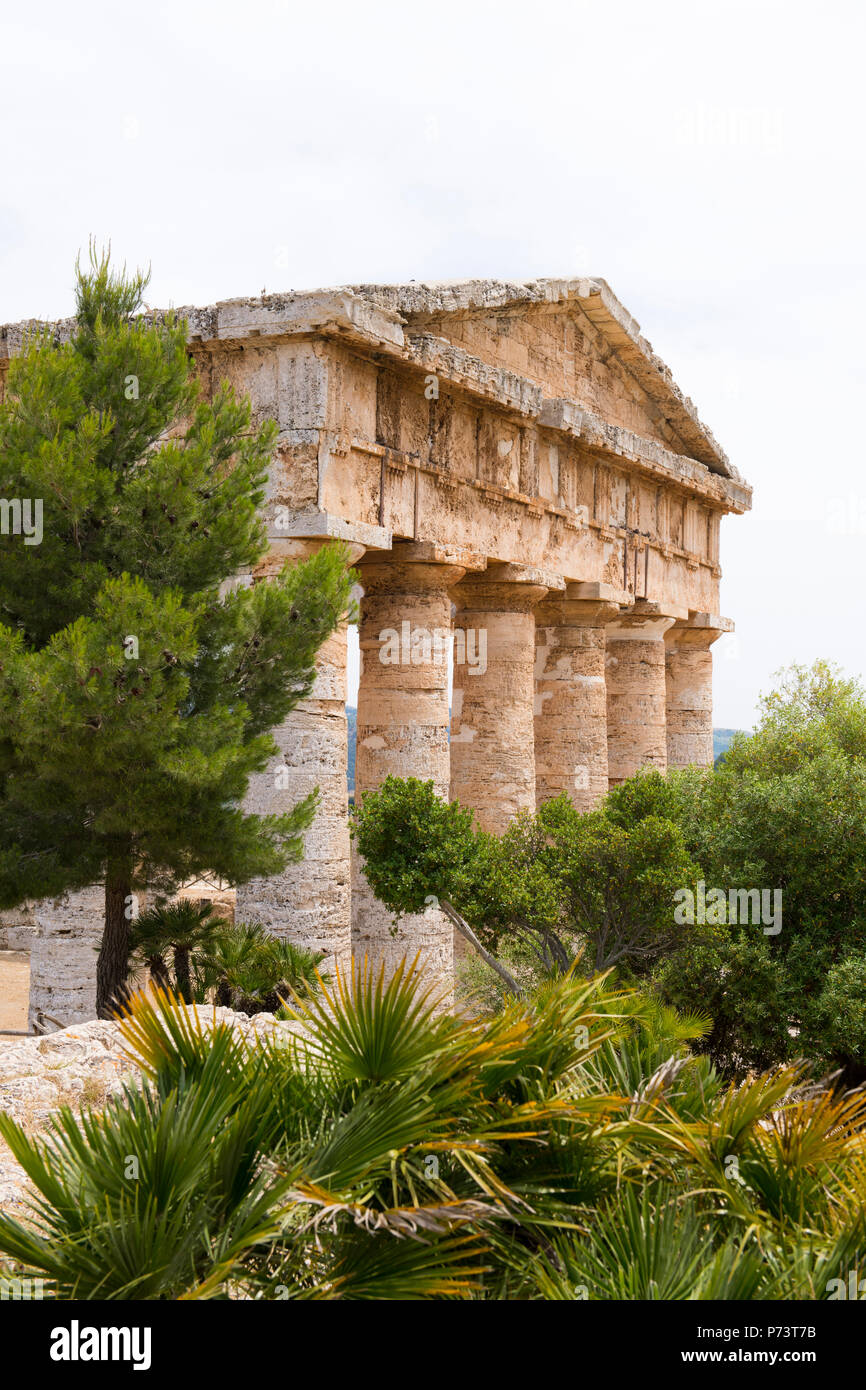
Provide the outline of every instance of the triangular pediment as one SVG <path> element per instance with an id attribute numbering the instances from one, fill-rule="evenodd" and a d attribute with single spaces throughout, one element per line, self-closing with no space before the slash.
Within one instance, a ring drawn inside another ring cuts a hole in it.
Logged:
<path id="1" fill-rule="evenodd" d="M 664 445 L 668 450 L 703 462 L 712 470 L 729 476 L 733 472 L 724 453 L 649 342 L 603 280 L 585 279 L 550 279 L 521 283 L 481 280 L 395 286 L 355 285 L 352 292 L 403 318 L 407 337 L 424 334 L 451 342 L 489 364 L 538 384 L 545 396 L 568 399 L 606 421 Z"/>
<path id="2" fill-rule="evenodd" d="M 363 347 L 422 361 L 436 344 L 472 360 L 474 371 L 483 375 L 487 367 L 508 377 L 510 394 L 591 417 L 599 428 L 614 427 L 635 438 L 697 462 L 738 484 L 744 482 L 662 361 L 603 279 L 550 278 L 524 282 L 472 280 L 394 285 L 366 284 L 228 300 L 204 308 L 190 307 L 177 311 L 187 319 L 191 343 L 210 344 L 289 336 L 335 336 Z M 39 325 L 31 322 L 0 326 L 0 377 L 6 364 Z M 49 325 L 57 342 L 67 339 L 75 328 L 71 319 Z"/>

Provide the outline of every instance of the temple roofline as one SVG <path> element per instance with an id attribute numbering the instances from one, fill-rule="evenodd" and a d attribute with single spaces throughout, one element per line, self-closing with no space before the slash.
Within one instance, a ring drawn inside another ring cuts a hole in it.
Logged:
<path id="1" fill-rule="evenodd" d="M 463 315 L 527 304 L 575 304 L 602 334 L 625 367 L 654 401 L 665 408 L 669 420 L 689 450 L 680 456 L 735 484 L 736 510 L 749 506 L 750 489 L 698 415 L 692 400 L 682 394 L 666 364 L 656 355 L 637 323 L 601 278 L 540 278 L 532 281 L 465 280 L 399 285 L 361 285 L 224 300 L 208 307 L 181 306 L 175 312 L 188 320 L 190 342 L 203 344 L 310 334 L 338 338 L 403 359 L 417 359 L 425 339 L 424 321 L 444 315 Z M 28 334 L 48 327 L 57 341 L 67 340 L 75 330 L 74 317 L 48 323 L 32 320 L 0 326 L 0 363 L 17 354 Z M 511 376 L 541 401 L 543 394 L 537 383 L 504 372 L 492 364 L 484 364 L 494 376 Z M 441 341 L 441 347 L 468 358 L 456 345 Z M 143 317 L 159 318 L 164 311 L 153 311 Z"/>

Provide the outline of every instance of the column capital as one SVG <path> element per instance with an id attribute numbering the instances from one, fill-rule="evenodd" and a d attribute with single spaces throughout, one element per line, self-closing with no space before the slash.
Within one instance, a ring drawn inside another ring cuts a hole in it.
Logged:
<path id="1" fill-rule="evenodd" d="M 604 628 L 619 615 L 622 607 L 620 603 L 599 597 L 587 597 L 581 591 L 588 586 L 568 583 L 564 592 L 550 592 L 539 604 L 536 610 L 536 622 L 542 626 L 564 626 Z M 609 587 L 599 585 L 595 588 Z"/>
<path id="2" fill-rule="evenodd" d="M 253 569 L 251 576 L 253 583 L 274 578 L 281 572 L 287 563 L 296 564 L 309 559 L 325 546 L 342 545 L 347 555 L 347 566 L 351 567 L 364 555 L 366 548 L 363 544 L 330 537 L 288 537 L 272 541 L 268 552 Z"/>
<path id="3" fill-rule="evenodd" d="M 368 553 L 358 564 L 362 587 L 367 596 L 407 593 L 441 592 L 450 589 L 462 579 L 466 571 L 463 565 L 435 560 L 404 558 L 402 549 L 385 552 Z"/>
<path id="4" fill-rule="evenodd" d="M 654 617 L 629 613 L 620 613 L 605 627 L 608 642 L 638 641 L 648 642 L 657 641 L 663 642 L 665 634 L 675 621 L 673 618 L 661 616 Z"/>
<path id="5" fill-rule="evenodd" d="M 289 538 L 299 538 L 341 540 L 351 543 L 359 543 L 369 549 L 388 550 L 392 544 L 392 533 L 389 529 L 368 523 L 346 521 L 338 515 L 324 511 L 305 511 L 285 514 L 268 529 L 271 541 Z"/>
<path id="6" fill-rule="evenodd" d="M 678 620 L 665 635 L 666 646 L 671 650 L 687 648 L 706 650 L 723 635 L 734 632 L 735 625 L 733 621 L 720 615 L 691 610 L 687 620 Z"/>
<path id="7" fill-rule="evenodd" d="M 623 609 L 607 628 L 608 639 L 612 641 L 624 641 L 629 640 L 650 641 L 663 639 L 666 632 L 678 621 L 688 620 L 689 612 L 687 608 L 670 603 L 640 599 L 632 603 L 630 607 Z"/>
<path id="8" fill-rule="evenodd" d="M 467 575 L 455 590 L 454 597 L 459 609 L 476 611 L 529 613 L 551 590 L 564 592 L 565 582 L 560 575 L 533 567 L 497 561 L 481 573 Z"/>
<path id="9" fill-rule="evenodd" d="M 429 541 L 396 541 L 386 556 L 396 562 L 416 562 L 460 566 L 466 571 L 483 571 L 487 565 L 487 557 L 482 553 L 473 551 L 466 546 L 446 544 Z"/>
<path id="10" fill-rule="evenodd" d="M 567 586 L 568 596 L 577 599 L 583 599 L 610 602 L 619 608 L 631 606 L 633 602 L 633 595 L 628 591 L 607 583 L 582 581 L 568 581 Z"/>

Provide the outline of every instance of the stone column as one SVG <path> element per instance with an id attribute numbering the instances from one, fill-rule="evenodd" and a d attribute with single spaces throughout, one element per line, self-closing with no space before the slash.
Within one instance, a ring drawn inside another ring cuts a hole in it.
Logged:
<path id="1" fill-rule="evenodd" d="M 606 656 L 609 785 L 615 785 L 625 780 L 642 766 L 651 765 L 665 772 L 667 763 L 665 648 L 664 635 L 678 617 L 685 616 L 685 611 L 663 613 L 657 603 L 641 602 L 612 622 L 607 629 Z"/>
<path id="2" fill-rule="evenodd" d="M 104 929 L 104 886 L 98 885 L 34 903 L 33 916 L 37 929 L 30 946 L 30 984 L 28 1026 L 32 1028 L 38 1015 L 44 1012 L 65 1026 L 96 1019 L 96 960 Z"/>
<path id="3" fill-rule="evenodd" d="M 535 741 L 536 793 L 538 805 L 565 792 L 581 812 L 591 810 L 608 791 L 608 743 L 605 665 L 605 627 L 621 610 L 617 603 L 582 596 L 591 585 L 570 582 L 562 594 L 551 594 L 536 607 L 536 688 Z"/>
<path id="4" fill-rule="evenodd" d="M 273 877 L 253 879 L 237 888 L 235 921 L 261 921 L 272 934 L 329 954 L 323 968 L 329 969 L 335 960 L 347 967 L 351 957 L 350 866 L 347 777 L 348 738 L 346 712 L 347 625 L 343 624 L 322 646 L 316 660 L 316 679 L 309 697 L 297 705 L 279 727 L 271 732 L 281 751 L 268 769 L 251 777 L 244 808 L 259 814 L 284 814 L 318 786 L 319 798 L 314 820 L 304 835 L 303 858 Z M 265 580 L 290 558 L 299 562 L 313 555 L 327 540 L 307 538 L 282 540 L 256 572 L 256 580 Z M 350 564 L 362 555 L 364 546 L 349 546 Z"/>
<path id="5" fill-rule="evenodd" d="M 417 556 L 437 555 L 436 548 L 408 544 L 399 546 L 387 555 L 370 555 L 358 566 L 364 591 L 360 607 L 361 672 L 358 696 L 355 797 L 359 804 L 366 792 L 379 787 L 389 775 L 432 781 L 438 794 L 447 799 L 449 783 L 448 655 L 452 630 L 450 588 L 465 574 L 464 566 Z M 393 914 L 375 898 L 362 871 L 360 857 L 353 848 L 352 905 L 352 944 L 355 957 L 368 956 L 377 967 L 383 961 L 388 974 L 404 956 L 411 960 L 420 950 L 425 972 L 448 993 L 453 983 L 453 929 L 442 913 L 432 907 L 424 913 L 402 917 L 395 935 L 392 929 Z"/>
<path id="6" fill-rule="evenodd" d="M 712 686 L 713 660 L 710 647 L 724 632 L 732 630 L 733 624 L 728 620 L 707 614 L 694 614 L 688 622 L 677 622 L 665 635 L 666 659 L 667 767 L 684 767 L 689 765 L 710 766 L 713 762 Z"/>
<path id="7" fill-rule="evenodd" d="M 451 798 L 474 810 L 481 829 L 500 834 L 519 811 L 536 809 L 536 787 L 534 740 L 535 607 L 553 586 L 564 590 L 563 580 L 523 566 L 497 563 L 481 574 L 467 577 L 454 592 L 459 611 L 456 617 L 451 750 Z"/>
<path id="8" fill-rule="evenodd" d="M 104 884 L 98 883 L 83 889 L 70 891 L 53 899 L 43 899 L 25 905 L 19 912 L 23 926 L 19 939 L 30 954 L 30 973 L 28 1026 L 32 1029 L 42 1013 L 65 1026 L 96 1019 L 96 963 L 104 929 L 105 901 Z M 136 913 L 148 907 L 148 894 L 140 888 L 134 893 Z"/>

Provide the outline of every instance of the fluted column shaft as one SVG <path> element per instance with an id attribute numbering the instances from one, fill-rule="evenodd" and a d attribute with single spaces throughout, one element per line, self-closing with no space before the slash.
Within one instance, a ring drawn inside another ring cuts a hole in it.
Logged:
<path id="1" fill-rule="evenodd" d="M 683 767 L 693 764 L 709 767 L 713 762 L 712 682 L 713 659 L 710 647 L 722 633 L 722 629 L 696 628 L 677 624 L 665 634 L 666 658 L 667 749 L 668 767 Z"/>
<path id="2" fill-rule="evenodd" d="M 609 785 L 615 785 L 625 780 L 642 766 L 652 765 L 664 772 L 667 766 L 665 647 L 664 635 L 676 619 L 671 617 L 632 611 L 621 615 L 607 627 L 606 655 Z"/>
<path id="3" fill-rule="evenodd" d="M 236 921 L 261 921 L 273 935 L 328 954 L 325 969 L 335 961 L 347 966 L 351 955 L 350 852 L 347 781 L 348 738 L 346 709 L 347 625 L 343 624 L 327 639 L 317 654 L 315 683 L 308 698 L 300 702 L 272 733 L 280 752 L 265 772 L 251 776 L 244 809 L 261 814 L 284 814 L 318 786 L 319 796 L 314 819 L 304 836 L 303 858 L 272 877 L 254 879 L 236 888 Z M 309 557 L 328 541 L 317 539 L 282 540 L 279 549 L 255 575 L 263 582 L 289 559 L 299 562 Z M 363 546 L 352 546 L 349 554 L 350 564 L 363 553 Z"/>
<path id="4" fill-rule="evenodd" d="M 535 741 L 536 791 L 538 804 L 566 792 L 579 811 L 591 810 L 608 791 L 608 745 L 605 664 L 606 644 L 605 627 L 620 611 L 616 604 L 571 597 L 575 586 L 569 586 L 563 595 L 551 594 L 536 608 L 536 694 Z"/>
<path id="5" fill-rule="evenodd" d="M 480 575 L 469 576 L 453 591 L 457 607 L 451 741 L 451 798 L 474 810 L 481 828 L 500 834 L 519 811 L 536 809 L 534 731 L 535 605 L 548 593 L 547 586 L 519 579 L 519 567 L 496 563 Z"/>
<path id="6" fill-rule="evenodd" d="M 364 593 L 360 606 L 361 671 L 358 700 L 356 764 L 356 800 L 361 801 L 366 791 L 380 787 L 389 775 L 432 780 L 439 796 L 448 797 L 449 763 L 448 653 L 452 630 L 450 589 L 465 573 L 462 566 L 369 555 L 359 566 Z M 453 979 L 453 929 L 442 913 L 432 907 L 423 914 L 402 917 L 395 936 L 392 927 L 392 913 L 374 898 L 361 869 L 360 857 L 353 851 L 353 949 L 356 956 L 365 954 L 391 971 L 403 956 L 413 957 L 420 950 L 425 972 L 448 989 Z"/>

